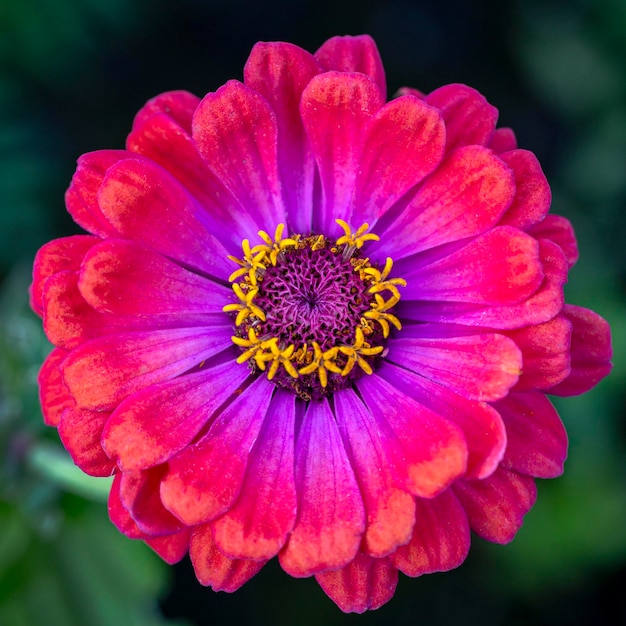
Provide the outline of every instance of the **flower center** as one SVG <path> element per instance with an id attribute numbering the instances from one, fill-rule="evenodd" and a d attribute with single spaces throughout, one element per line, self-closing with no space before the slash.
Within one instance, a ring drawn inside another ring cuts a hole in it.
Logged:
<path id="1" fill-rule="evenodd" d="M 233 341 L 242 351 L 237 363 L 249 362 L 252 368 L 267 372 L 267 377 L 279 387 L 289 389 L 305 400 L 318 399 L 348 386 L 364 374 L 371 374 L 376 361 L 381 355 L 392 327 L 401 330 L 400 321 L 391 311 L 400 299 L 398 287 L 407 285 L 403 278 L 388 278 L 394 262 L 388 257 L 382 270 L 362 255 L 364 242 L 379 240 L 378 236 L 368 232 L 368 223 L 353 232 L 347 222 L 336 220 L 345 233 L 334 242 L 323 235 L 291 235 L 283 239 L 284 225 L 279 223 L 273 239 L 264 230 L 258 233 L 264 243 L 251 247 L 247 239 L 242 242 L 243 258 L 228 257 L 240 266 L 229 278 L 237 301 L 224 307 L 224 311 L 236 314 Z"/>

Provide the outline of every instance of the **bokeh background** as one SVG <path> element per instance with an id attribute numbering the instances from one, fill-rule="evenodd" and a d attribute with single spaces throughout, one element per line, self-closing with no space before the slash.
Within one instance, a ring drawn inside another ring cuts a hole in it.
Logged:
<path id="1" fill-rule="evenodd" d="M 412 624 L 441 625 L 463 622 L 512 626 L 530 624 L 626 624 L 623 588 L 626 577 L 626 443 L 624 351 L 626 326 L 626 2 L 622 0 L 537 0 L 466 2 L 459 0 L 263 1 L 239 0 L 0 0 L 0 624 L 8 626 L 135 626 Z M 32 260 L 37 248 L 48 239 L 79 232 L 64 211 L 63 196 L 79 154 L 101 148 L 121 148 L 135 113 L 147 99 L 165 90 L 186 89 L 201 95 L 240 75 L 250 47 L 258 40 L 287 40 L 313 51 L 330 35 L 366 33 L 375 37 L 385 63 L 390 94 L 406 84 L 428 91 L 448 82 L 465 82 L 480 90 L 501 111 L 500 124 L 514 127 L 520 144 L 538 154 L 554 190 L 553 210 L 570 218 L 577 230 L 582 257 L 567 287 L 568 300 L 595 309 L 609 320 L 614 330 L 615 366 L 612 376 L 584 397 L 556 401 L 570 435 L 570 452 L 563 478 L 539 483 L 539 500 L 512 545 L 494 546 L 474 537 L 471 555 L 459 570 L 413 580 L 402 577 L 395 597 L 387 606 L 363 616 L 343 615 L 311 580 L 292 580 L 273 562 L 235 595 L 217 594 L 198 585 L 187 560 L 172 568 L 163 564 L 146 546 L 121 537 L 106 518 L 106 481 L 91 482 L 72 466 L 53 431 L 42 426 L 36 386 L 37 370 L 50 348 L 26 302 Z"/>

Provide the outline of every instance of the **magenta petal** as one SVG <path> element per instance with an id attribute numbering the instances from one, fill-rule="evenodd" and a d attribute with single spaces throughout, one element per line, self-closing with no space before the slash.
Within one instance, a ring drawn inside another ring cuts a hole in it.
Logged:
<path id="1" fill-rule="evenodd" d="M 563 396 L 578 395 L 589 390 L 610 373 L 612 368 L 611 359 L 613 354 L 610 328 L 608 323 L 596 313 L 588 309 L 572 305 L 565 305 L 562 312 L 572 325 L 571 354 L 571 373 L 565 380 L 548 390 L 549 393 Z"/>
<path id="2" fill-rule="evenodd" d="M 322 206 L 314 215 L 314 230 L 325 233 L 334 233 L 338 228 L 334 221 L 338 218 L 348 220 L 357 173 L 360 167 L 361 152 L 367 123 L 384 103 L 377 87 L 369 78 L 361 74 L 342 74 L 335 71 L 315 76 L 304 89 L 300 107 L 302 119 L 318 166 L 322 189 Z"/>
<path id="3" fill-rule="evenodd" d="M 277 391 L 268 412 L 268 416 L 252 451 L 238 500 L 224 515 L 216 519 L 212 524 L 215 543 L 224 554 L 234 558 L 268 559 L 276 555 L 285 543 L 296 521 L 297 499 L 294 477 L 294 425 L 295 411 L 293 394 Z"/>
<path id="4" fill-rule="evenodd" d="M 164 535 L 143 540 L 151 548 L 167 563 L 172 565 L 182 560 L 189 550 L 190 536 L 190 529 L 185 529 L 183 531 L 169 535 Z"/>
<path id="5" fill-rule="evenodd" d="M 214 228 L 205 211 L 175 179 L 159 166 L 147 160 L 125 159 L 110 167 L 105 176 L 98 194 L 98 201 L 103 213 L 121 236 L 147 245 L 162 254 L 182 264 L 225 280 L 232 271 L 232 262 L 227 258 L 228 252 L 214 233 Z"/>
<path id="6" fill-rule="evenodd" d="M 111 521 L 121 533 L 132 539 L 144 539 L 146 536 L 138 527 L 131 517 L 128 511 L 121 502 L 120 495 L 120 487 L 122 474 L 118 473 L 114 477 L 109 494 L 108 503 L 108 513 Z"/>
<path id="7" fill-rule="evenodd" d="M 377 232 L 381 237 L 381 243 L 376 246 L 376 253 L 397 260 L 437 246 L 480 234 L 494 226 L 512 202 L 515 192 L 513 173 L 502 161 L 482 146 L 467 146 L 451 152 L 433 173 L 427 178 L 407 205 L 384 232 Z"/>
<path id="8" fill-rule="evenodd" d="M 58 426 L 59 437 L 75 464 L 84 472 L 92 476 L 105 477 L 113 474 L 116 467 L 104 451 L 101 444 L 101 437 L 104 426 L 109 418 L 110 413 L 93 411 L 77 408 L 68 408 L 63 413 Z"/>
<path id="9" fill-rule="evenodd" d="M 385 451 L 399 484 L 415 495 L 422 497 L 433 497 L 445 489 L 454 480 L 465 472 L 467 463 L 467 449 L 463 433 L 458 427 L 426 407 L 418 403 L 376 373 L 366 379 L 361 379 L 355 383 L 369 410 L 378 422 L 377 427 L 385 441 Z"/>
<path id="10" fill-rule="evenodd" d="M 86 301 L 97 310 L 118 315 L 155 315 L 167 313 L 221 313 L 224 306 L 232 296 L 232 291 L 223 286 L 189 271 L 148 248 L 129 241 L 110 239 L 92 248 L 84 260 L 79 279 L 79 289 Z"/>
<path id="11" fill-rule="evenodd" d="M 551 200 L 551 193 L 549 185 L 538 161 L 533 153 L 525 150 L 515 150 L 498 155 L 511 169 L 515 175 L 516 194 L 513 202 L 500 221 L 501 225 L 507 225 L 525 229 L 543 219 L 549 211 Z"/>
<path id="12" fill-rule="evenodd" d="M 416 521 L 410 542 L 398 548 L 391 558 L 393 565 L 408 576 L 415 577 L 425 574 L 451 570 L 461 565 L 467 556 L 470 546 L 470 529 L 465 511 L 451 489 L 430 500 L 417 499 Z"/>
<path id="13" fill-rule="evenodd" d="M 68 355 L 68 351 L 60 348 L 54 348 L 44 362 L 38 374 L 39 394 L 45 425 L 57 427 L 65 409 L 74 406 L 75 402 L 63 380 L 61 373 L 61 364 Z"/>
<path id="14" fill-rule="evenodd" d="M 195 112 L 193 122 L 193 138 L 201 155 L 212 170 L 261 228 L 272 232 L 277 224 L 285 221 L 285 213 L 281 193 L 277 157 L 277 125 L 276 116 L 266 100 L 255 91 L 235 80 L 231 80 L 215 92 L 207 94 Z"/>
<path id="15" fill-rule="evenodd" d="M 215 354 L 231 345 L 232 326 L 213 326 L 209 328 L 188 328 L 107 335 L 83 344 L 72 352 L 63 365 L 64 380 L 79 406 L 97 410 L 112 410 L 124 398 L 152 384 L 171 379 L 189 370 Z"/>
<path id="16" fill-rule="evenodd" d="M 30 290 L 30 299 L 33 310 L 39 315 L 43 315 L 43 294 L 46 281 L 53 275 L 63 271 L 72 270 L 78 270 L 83 259 L 88 250 L 101 240 L 99 238 L 83 235 L 77 235 L 54 240 L 41 247 L 36 255 L 33 266 L 33 280 Z"/>
<path id="17" fill-rule="evenodd" d="M 359 553 L 350 563 L 340 570 L 324 572 L 316 575 L 316 580 L 324 591 L 337 605 L 344 613 L 362 613 L 368 610 L 374 610 L 386 603 L 393 597 L 398 581 L 398 571 L 389 558 L 375 558 Z"/>
<path id="18" fill-rule="evenodd" d="M 300 428 L 296 445 L 295 475 L 298 497 L 298 512 L 296 524 L 285 547 L 279 554 L 280 563 L 285 571 L 295 577 L 305 577 L 325 570 L 343 567 L 353 559 L 357 552 L 365 526 L 365 518 L 362 499 L 333 415 L 326 399 L 319 402 L 309 403 Z"/>
<path id="19" fill-rule="evenodd" d="M 467 464 L 465 476 L 469 478 L 484 478 L 493 472 L 504 454 L 507 441 L 505 429 L 499 414 L 485 403 L 469 400 L 425 378 L 395 366 L 386 362 L 378 371 L 378 374 L 417 402 L 458 427 L 462 433 L 467 447 Z"/>
<path id="20" fill-rule="evenodd" d="M 471 529 L 484 539 L 496 543 L 506 543 L 511 542 L 522 525 L 524 516 L 532 507 L 536 499 L 536 487 L 534 478 L 500 467 L 492 475 L 483 480 L 459 481 L 452 488 L 466 511 Z"/>
<path id="21" fill-rule="evenodd" d="M 184 524 L 165 509 L 159 496 L 159 486 L 167 468 L 164 464 L 145 471 L 131 472 L 124 472 L 120 481 L 120 499 L 123 505 L 128 511 L 140 530 L 148 535 L 162 536 L 178 532 L 184 529 Z"/>
<path id="22" fill-rule="evenodd" d="M 260 377 L 231 402 L 216 419 L 206 435 L 196 443 L 187 447 L 170 460 L 168 473 L 161 486 L 161 497 L 166 507 L 189 526 L 203 523 L 223 513 L 234 503 L 243 485 L 250 452 L 266 417 L 274 387 L 264 378 Z"/>
<path id="23" fill-rule="evenodd" d="M 337 36 L 329 39 L 315 52 L 315 57 L 326 71 L 359 72 L 367 75 L 375 82 L 379 89 L 383 100 L 386 100 L 386 82 L 383 64 L 375 42 L 369 35 L 361 35 L 357 36 Z"/>
<path id="24" fill-rule="evenodd" d="M 183 90 L 164 92 L 149 100 L 135 116 L 132 127 L 134 130 L 141 126 L 150 118 L 156 114 L 166 114 L 178 125 L 188 133 L 190 133 L 193 114 L 195 110 L 200 102 L 199 98 L 193 94 Z"/>
<path id="25" fill-rule="evenodd" d="M 579 257 L 578 246 L 573 227 L 570 221 L 564 217 L 557 215 L 549 214 L 543 220 L 528 229 L 529 234 L 538 239 L 547 239 L 554 242 L 559 245 L 565 255 L 570 268 L 576 263 Z"/>
<path id="26" fill-rule="evenodd" d="M 234 394 L 249 374 L 246 368 L 232 362 L 228 363 L 177 378 L 173 380 L 151 386 L 126 399 L 112 414 L 103 432 L 103 446 L 108 455 L 115 460 L 123 472 L 145 469 L 166 461 L 189 444 L 218 408 Z"/>
<path id="27" fill-rule="evenodd" d="M 497 154 L 517 149 L 517 140 L 514 131 L 510 128 L 506 127 L 502 127 L 496 129 L 491 138 L 491 142 L 487 145 Z"/>
<path id="28" fill-rule="evenodd" d="M 522 355 L 514 341 L 502 335 L 491 333 L 457 336 L 447 330 L 445 325 L 422 325 L 415 327 L 409 327 L 396 339 L 390 339 L 387 344 L 389 351 L 386 358 L 470 399 L 482 401 L 496 400 L 504 396 L 517 381 L 522 369 Z M 445 333 L 444 336 L 436 336 L 437 332 Z"/>
<path id="29" fill-rule="evenodd" d="M 276 113 L 278 129 L 278 164 L 286 207 L 289 228 L 294 232 L 311 232 L 312 212 L 314 169 L 314 161 L 299 111 L 299 106 L 302 93 L 308 82 L 322 70 L 313 56 L 297 46 L 288 43 L 276 42 L 268 43 L 262 42 L 256 44 L 253 48 L 244 69 L 244 83 L 265 97 Z"/>
<path id="30" fill-rule="evenodd" d="M 238 559 L 232 559 L 224 555 L 214 544 L 210 525 L 204 525 L 195 528 L 192 532 L 189 552 L 197 579 L 202 585 L 211 587 L 215 591 L 233 592 L 238 589 L 257 573 L 265 565 L 266 561 L 258 561 Z"/>
<path id="31" fill-rule="evenodd" d="M 438 166 L 443 156 L 445 143 L 445 128 L 438 111 L 427 105 L 424 101 L 412 96 L 403 96 L 388 103 L 379 110 L 369 123 L 364 140 L 356 181 L 354 208 L 351 220 L 354 225 L 371 222 L 379 217 L 408 190 L 420 182 Z"/>
<path id="32" fill-rule="evenodd" d="M 509 227 L 497 227 L 472 240 L 466 245 L 442 257 L 430 261 L 428 254 L 422 263 L 413 262 L 402 274 L 409 286 L 402 295 L 408 300 L 428 300 L 488 304 L 494 306 L 515 304 L 529 298 L 540 286 L 544 277 L 537 241 L 520 230 Z"/>
<path id="33" fill-rule="evenodd" d="M 477 91 L 463 84 L 450 84 L 439 88 L 425 97 L 427 103 L 440 109 L 446 124 L 447 144 L 447 150 L 451 150 L 457 147 L 471 144 L 488 145 L 494 133 L 498 115 L 497 109 L 488 103 L 486 99 Z"/>
<path id="34" fill-rule="evenodd" d="M 567 433 L 555 409 L 544 394 L 535 392 L 512 393 L 506 398 L 494 404 L 502 417 L 507 431 L 508 443 L 502 466 L 521 473 L 540 478 L 553 478 L 562 474 L 567 453 L 568 443 Z"/>
<path id="35" fill-rule="evenodd" d="M 65 195 L 66 208 L 76 223 L 89 232 L 101 237 L 116 236 L 116 231 L 103 215 L 97 201 L 97 193 L 106 172 L 109 167 L 124 158 L 133 155 L 125 151 L 119 150 L 102 150 L 82 155 L 78 160 L 76 171 L 72 179 L 70 186 Z"/>
<path id="36" fill-rule="evenodd" d="M 375 420 L 355 393 L 350 388 L 334 395 L 337 423 L 352 464 L 363 500 L 366 514 L 366 530 L 363 540 L 362 550 L 371 556 L 380 557 L 388 555 L 399 545 L 406 543 L 411 535 L 414 522 L 415 501 L 412 496 L 397 487 L 385 453 L 384 443 L 380 438 Z"/>

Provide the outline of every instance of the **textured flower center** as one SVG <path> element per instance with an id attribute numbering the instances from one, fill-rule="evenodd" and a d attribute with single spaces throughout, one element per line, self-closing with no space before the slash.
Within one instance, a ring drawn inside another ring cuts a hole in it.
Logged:
<path id="1" fill-rule="evenodd" d="M 384 344 L 392 327 L 401 330 L 400 320 L 391 312 L 401 297 L 397 286 L 406 286 L 402 278 L 388 278 L 393 264 L 389 257 L 381 270 L 361 254 L 365 242 L 378 240 L 378 236 L 367 232 L 368 223 L 353 232 L 343 220 L 336 220 L 345 233 L 334 242 L 323 235 L 291 235 L 283 239 L 284 224 L 277 226 L 273 240 L 264 230 L 258 233 L 264 243 L 251 247 L 247 239 L 242 242 L 243 258 L 229 257 L 240 266 L 229 278 L 238 302 L 224 306 L 224 311 L 236 313 L 234 342 L 243 352 L 236 361 L 250 363 L 252 368 L 267 372 L 267 378 L 280 387 L 289 389 L 305 400 L 318 399 L 347 386 L 364 374 L 371 374 L 376 361 L 384 351 Z"/>

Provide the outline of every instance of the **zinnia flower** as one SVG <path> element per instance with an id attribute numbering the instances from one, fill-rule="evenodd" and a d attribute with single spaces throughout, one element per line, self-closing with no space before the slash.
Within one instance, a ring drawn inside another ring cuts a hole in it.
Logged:
<path id="1" fill-rule="evenodd" d="M 245 65 L 243 82 L 233 80 L 201 100 L 182 90 L 156 96 L 136 116 L 125 150 L 104 150 L 82 155 L 66 197 L 68 212 L 89 233 L 48 242 L 36 256 L 31 299 L 54 349 L 43 366 L 40 377 L 43 412 L 79 468 L 94 476 L 114 475 L 109 503 L 111 521 L 127 536 L 144 540 L 170 564 L 189 554 L 200 583 L 233 592 L 275 557 L 291 577 L 313 577 L 342 610 L 359 612 L 382 605 L 392 597 L 400 571 L 411 577 L 458 567 L 468 554 L 471 531 L 492 542 L 511 542 L 536 497 L 535 479 L 560 475 L 568 448 L 565 429 L 546 395 L 583 393 L 609 373 L 611 351 L 608 324 L 592 311 L 564 304 L 563 285 L 578 253 L 573 231 L 566 218 L 549 214 L 550 189 L 534 154 L 518 148 L 511 129 L 496 129 L 497 111 L 476 90 L 455 83 L 425 95 L 408 88 L 387 103 L 384 70 L 371 37 L 330 38 L 314 55 L 288 43 L 257 43 Z"/>

